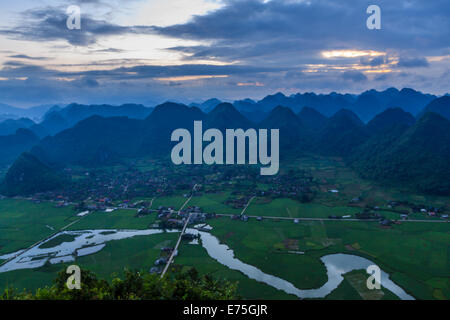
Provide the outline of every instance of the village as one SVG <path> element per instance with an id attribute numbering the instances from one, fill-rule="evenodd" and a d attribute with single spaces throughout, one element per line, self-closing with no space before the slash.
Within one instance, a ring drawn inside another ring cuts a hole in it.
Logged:
<path id="1" fill-rule="evenodd" d="M 240 210 L 244 209 L 251 199 L 257 197 L 268 203 L 277 199 L 291 199 L 300 203 L 312 203 L 322 188 L 319 182 L 310 173 L 300 170 L 294 170 L 275 176 L 260 176 L 255 168 L 245 167 L 192 166 L 189 170 L 182 170 L 177 167 L 163 166 L 153 170 L 143 171 L 127 167 L 112 173 L 105 169 L 78 170 L 71 168 L 64 171 L 71 175 L 73 182 L 58 192 L 49 192 L 36 194 L 30 199 L 34 202 L 50 201 L 57 207 L 74 206 L 76 211 L 83 215 L 87 212 L 102 211 L 110 212 L 117 209 L 137 210 L 137 217 L 155 213 L 166 227 L 176 227 L 183 224 L 183 220 L 189 213 L 195 213 L 193 221 L 210 218 L 219 212 L 202 213 L 200 207 L 189 207 L 184 211 L 176 212 L 177 208 L 165 207 L 154 208 L 151 199 L 181 195 L 187 199 L 194 184 L 200 186 L 191 194 L 196 198 L 229 190 L 229 196 L 223 203 L 231 209 Z M 359 208 L 360 212 L 353 214 L 335 215 L 331 209 L 327 219 L 338 220 L 342 219 L 379 220 L 382 225 L 389 226 L 397 220 L 406 220 L 419 215 L 431 219 L 448 219 L 446 208 L 423 204 L 418 204 L 405 201 L 388 201 L 377 206 L 367 204 L 362 197 L 356 197 L 347 202 L 347 206 Z M 249 217 L 244 214 L 238 215 L 233 214 L 231 219 L 248 221 Z M 390 212 L 397 218 L 387 217 L 379 212 Z M 339 189 L 330 189 L 328 193 L 339 194 Z M 263 217 L 255 217 L 261 221 Z"/>

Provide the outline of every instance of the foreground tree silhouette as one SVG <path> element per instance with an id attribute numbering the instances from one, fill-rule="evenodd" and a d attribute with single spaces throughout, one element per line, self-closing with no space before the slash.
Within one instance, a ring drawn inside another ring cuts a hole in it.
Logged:
<path id="1" fill-rule="evenodd" d="M 162 279 L 158 276 L 142 272 L 125 270 L 124 279 L 114 278 L 110 284 L 107 280 L 98 279 L 93 272 L 86 270 L 82 270 L 81 277 L 81 290 L 69 290 L 66 285 L 68 275 L 62 270 L 54 281 L 54 286 L 38 289 L 35 293 L 25 292 L 20 292 L 12 288 L 7 288 L 0 296 L 0 300 L 230 300 L 238 298 L 236 294 L 237 284 L 226 281 L 216 280 L 209 276 L 200 276 L 194 268 L 186 272 L 173 274 Z"/>

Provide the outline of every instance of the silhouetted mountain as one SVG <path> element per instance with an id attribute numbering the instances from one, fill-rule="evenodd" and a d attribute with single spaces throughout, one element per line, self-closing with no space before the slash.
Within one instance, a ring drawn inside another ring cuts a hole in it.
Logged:
<path id="1" fill-rule="evenodd" d="M 391 88 L 384 91 L 369 90 L 359 95 L 341 94 L 333 92 L 329 94 L 299 93 L 288 97 L 281 93 L 270 95 L 255 103 L 248 99 L 234 102 L 237 109 L 241 112 L 251 115 L 256 111 L 268 113 L 276 107 L 280 105 L 291 108 L 296 113 L 300 112 L 302 108 L 307 106 L 318 111 L 326 116 L 331 116 L 341 109 L 347 109 L 352 111 L 360 117 L 364 122 L 368 122 L 376 115 L 389 108 L 399 107 L 406 111 L 416 115 L 430 102 L 437 97 L 432 95 L 426 94 L 410 89 L 405 88 L 400 91 L 394 88 Z"/>
<path id="2" fill-rule="evenodd" d="M 41 121 L 44 117 L 45 115 L 50 109 L 58 107 L 57 105 L 51 104 L 46 104 L 42 105 L 36 106 L 25 109 L 24 110 L 24 116 L 25 116 L 37 122 Z"/>
<path id="3" fill-rule="evenodd" d="M 259 111 L 250 112 L 244 111 L 239 112 L 246 118 L 249 120 L 254 123 L 258 123 L 262 121 L 266 118 L 267 118 L 269 114 L 265 112 Z"/>
<path id="4" fill-rule="evenodd" d="M 258 128 L 269 129 L 280 129 L 280 148 L 303 148 L 309 141 L 307 133 L 305 128 L 301 121 L 297 117 L 290 108 L 279 106 L 270 112 L 269 116 L 259 124 Z"/>
<path id="5" fill-rule="evenodd" d="M 80 122 L 73 127 L 55 135 L 44 139 L 35 147 L 31 151 L 33 155 L 37 156 L 40 160 L 50 165 L 79 164 L 77 165 L 96 166 L 117 161 L 124 157 L 134 157 L 138 152 L 142 138 L 142 127 L 144 123 L 142 120 L 130 119 L 126 117 L 103 118 L 99 116 L 94 116 Z"/>
<path id="6" fill-rule="evenodd" d="M 297 116 L 301 121 L 302 123 L 310 132 L 315 133 L 319 132 L 319 131 L 323 130 L 327 123 L 328 118 L 323 115 L 319 112 L 314 109 L 308 107 L 304 107 L 300 113 L 299 112 Z"/>
<path id="7" fill-rule="evenodd" d="M 275 94 L 267 96 L 263 99 L 257 103 L 259 105 L 259 109 L 265 112 L 269 112 L 275 108 L 276 107 L 281 105 L 284 106 L 293 108 L 293 101 L 288 97 L 287 97 L 282 93 L 279 92 Z"/>
<path id="8" fill-rule="evenodd" d="M 34 133 L 27 129 L 19 129 L 15 134 L 11 135 L 4 136 L 0 136 L 0 164 L 3 165 L 12 163 L 21 153 L 29 150 L 38 143 L 39 139 Z"/>
<path id="9" fill-rule="evenodd" d="M 19 117 L 9 115 L 5 114 L 0 114 L 0 122 L 2 122 L 8 120 L 17 120 Z"/>
<path id="10" fill-rule="evenodd" d="M 329 119 L 311 108 L 304 108 L 297 116 L 290 108 L 279 106 L 273 109 L 265 119 L 256 125 L 242 115 L 232 104 L 222 103 L 208 114 L 203 113 L 199 108 L 173 103 L 166 103 L 159 106 L 144 120 L 121 117 L 104 118 L 99 116 L 93 116 L 79 122 L 72 127 L 40 141 L 30 130 L 20 129 L 13 135 L 0 137 L 0 158 L 10 162 L 21 153 L 32 148 L 31 153 L 44 164 L 51 166 L 65 166 L 71 164 L 85 166 L 101 166 L 107 164 L 120 162 L 127 158 L 135 158 L 145 156 L 168 157 L 175 142 L 171 142 L 171 134 L 175 129 L 184 128 L 192 132 L 194 120 L 203 120 L 204 128 L 233 129 L 240 128 L 244 129 L 253 128 L 280 129 L 281 156 L 285 157 L 295 150 L 305 150 L 326 155 L 343 157 L 357 169 L 364 177 L 390 183 L 404 183 L 426 192 L 444 194 L 448 194 L 450 179 L 449 175 L 450 121 L 434 113 L 428 113 L 415 123 L 412 115 L 398 108 L 391 108 L 381 113 L 366 125 L 350 110 L 340 110 Z M 56 110 L 46 116 L 47 124 L 52 121 L 52 126 L 67 125 L 60 111 Z M 36 124 L 29 129 L 37 129 Z"/>
<path id="11" fill-rule="evenodd" d="M 188 107 L 182 104 L 171 103 L 169 102 L 156 107 L 150 116 L 144 121 L 143 140 L 140 150 L 140 154 L 148 154 L 155 155 L 168 154 L 169 150 L 173 147 L 173 143 L 171 143 L 171 135 L 173 131 L 180 128 L 189 130 L 192 133 L 194 121 L 201 121 L 205 119 L 205 114 L 199 109 L 195 107 Z"/>
<path id="12" fill-rule="evenodd" d="M 250 99 L 246 99 L 242 100 L 234 101 L 233 104 L 238 111 L 248 119 L 254 123 L 258 123 L 265 119 L 268 116 L 269 112 L 265 112 L 261 106 L 254 101 Z"/>
<path id="13" fill-rule="evenodd" d="M 216 128 L 220 130 L 240 128 L 241 129 L 245 129 L 249 128 L 254 125 L 238 111 L 232 104 L 228 103 L 221 103 L 213 110 L 206 116 L 205 123 L 205 128 Z"/>
<path id="14" fill-rule="evenodd" d="M 318 95 L 314 93 L 306 93 L 300 94 L 300 93 L 287 97 L 281 93 L 276 93 L 278 94 L 268 96 L 257 103 L 259 109 L 268 112 L 277 106 L 282 105 L 290 108 L 295 112 L 300 112 L 306 105 L 316 110 L 325 115 L 330 116 L 337 112 L 339 109 L 348 108 L 354 103 L 354 97 L 348 94 L 342 95 L 344 94 L 333 93 L 326 95 Z"/>
<path id="15" fill-rule="evenodd" d="M 131 119 L 144 119 L 149 116 L 152 111 L 153 110 L 142 105 L 130 104 L 125 104 L 120 106 L 102 105 L 89 105 L 71 104 L 65 108 L 60 111 L 60 114 L 68 121 L 71 126 L 77 123 L 82 120 L 86 119 L 92 116 L 97 115 L 103 117 L 127 117 Z"/>
<path id="16" fill-rule="evenodd" d="M 307 106 L 313 108 L 321 113 L 326 116 L 331 116 L 341 109 L 347 109 L 351 107 L 355 99 L 353 95 L 347 94 L 341 94 L 333 92 L 327 95 L 323 94 L 318 95 L 314 93 L 297 94 L 290 97 L 293 101 L 293 110 L 297 113 Z"/>
<path id="17" fill-rule="evenodd" d="M 43 139 L 31 152 L 41 160 L 53 166 L 68 164 L 73 164 L 89 166 L 98 166 L 108 163 L 119 162 L 123 159 L 146 155 L 159 155 L 171 149 L 171 135 L 174 130 L 180 128 L 192 129 L 195 120 L 203 120 L 205 115 L 197 108 L 190 108 L 184 105 L 172 103 L 166 103 L 155 108 L 151 115 L 144 120 L 132 119 L 125 117 L 117 117 L 105 118 L 98 116 L 94 116 L 80 122 L 73 127 L 59 133 L 54 136 Z"/>
<path id="18" fill-rule="evenodd" d="M 421 114 L 422 117 L 425 113 L 432 112 L 436 113 L 450 120 L 450 96 L 446 96 L 448 95 L 436 99 L 426 106 L 424 110 Z"/>
<path id="19" fill-rule="evenodd" d="M 314 149 L 319 152 L 326 155 L 344 156 L 345 157 L 350 155 L 352 151 L 364 142 L 368 136 L 365 130 L 364 125 L 360 119 L 352 111 L 343 109 L 337 113 L 327 121 L 327 123 L 323 130 L 319 133 L 316 144 Z"/>
<path id="20" fill-rule="evenodd" d="M 35 193 L 48 191 L 57 189 L 62 187 L 65 181 L 63 177 L 58 174 L 54 170 L 47 166 L 30 153 L 23 153 L 14 163 L 8 171 L 2 184 L 0 187 L 0 191 L 3 195 L 10 196 L 24 196 L 31 195 Z"/>
<path id="21" fill-rule="evenodd" d="M 39 124 L 42 131 L 42 132 L 46 132 L 50 135 L 53 135 L 62 131 L 70 127 L 71 127 L 70 123 L 60 112 L 56 111 L 46 114 L 44 121 Z M 31 130 L 35 130 L 35 128 L 31 126 Z"/>
<path id="22" fill-rule="evenodd" d="M 34 125 L 28 128 L 31 131 L 37 136 L 41 139 L 44 138 L 50 134 L 47 129 L 45 129 L 42 125 L 38 124 L 34 124 Z"/>
<path id="23" fill-rule="evenodd" d="M 358 97 L 351 109 L 357 111 L 358 113 L 364 121 L 369 121 L 375 115 L 383 111 L 385 107 L 380 100 L 378 96 L 380 94 L 376 90 L 372 90 L 363 93 Z"/>
<path id="24" fill-rule="evenodd" d="M 210 99 L 202 103 L 199 107 L 199 109 L 206 113 L 208 113 L 212 111 L 217 106 L 223 102 L 215 98 L 212 99 Z"/>
<path id="25" fill-rule="evenodd" d="M 201 110 L 196 107 L 189 107 L 185 105 L 171 102 L 167 102 L 158 106 L 154 108 L 153 112 L 146 118 L 148 125 L 157 128 L 167 128 L 171 129 L 184 128 L 184 126 L 190 124 L 192 125 L 195 120 L 202 120 L 205 118 L 205 114 Z"/>
<path id="26" fill-rule="evenodd" d="M 0 136 L 9 135 L 13 134 L 19 129 L 25 128 L 23 129 L 29 128 L 35 124 L 33 121 L 27 118 L 22 118 L 15 120 L 9 119 L 2 122 L 0 122 Z"/>
<path id="27" fill-rule="evenodd" d="M 19 108 L 4 104 L 0 104 L 0 114 L 9 114 L 8 119 L 27 118 L 37 121 L 39 121 L 44 115 L 51 107 L 51 105 L 43 105 L 27 108 Z"/>
<path id="28" fill-rule="evenodd" d="M 21 113 L 21 109 L 19 108 L 14 107 L 9 105 L 0 103 L 0 114 L 8 114 L 17 116 L 21 116 L 20 111 Z"/>
<path id="29" fill-rule="evenodd" d="M 77 123 L 95 115 L 103 117 L 127 117 L 131 119 L 144 119 L 151 113 L 153 109 L 142 106 L 144 105 L 126 104 L 120 106 L 102 105 L 89 105 L 71 104 L 64 108 L 54 107 L 46 114 L 44 120 L 40 124 L 41 128 L 32 128 L 41 134 L 42 134 L 46 131 L 48 134 L 53 135 L 74 126 Z"/>
<path id="30" fill-rule="evenodd" d="M 237 110 L 241 112 L 244 111 L 251 112 L 258 111 L 262 111 L 260 107 L 254 100 L 250 99 L 245 99 L 243 100 L 237 100 L 233 102 L 233 104 Z"/>
<path id="31" fill-rule="evenodd" d="M 366 122 L 373 118 L 377 114 L 381 113 L 388 108 L 399 107 L 408 112 L 414 115 L 416 115 L 431 101 L 437 97 L 419 92 L 411 89 L 405 88 L 400 91 L 394 88 L 391 88 L 381 92 L 374 90 L 366 91 L 359 96 L 351 108 L 351 110 L 355 112 Z"/>
<path id="32" fill-rule="evenodd" d="M 448 159 L 450 158 L 450 120 L 434 113 L 427 113 L 414 125 L 399 135 L 386 132 L 378 145 L 373 141 L 368 145 L 363 145 L 353 157 L 353 164 L 363 177 L 385 182 L 408 185 L 423 192 L 446 195 L 450 195 L 450 167 Z"/>
<path id="33" fill-rule="evenodd" d="M 368 123 L 366 128 L 370 134 L 378 134 L 384 131 L 389 130 L 396 126 L 406 126 L 408 127 L 413 125 L 417 120 L 409 113 L 404 111 L 400 108 L 391 108 L 386 110 L 378 115 Z"/>

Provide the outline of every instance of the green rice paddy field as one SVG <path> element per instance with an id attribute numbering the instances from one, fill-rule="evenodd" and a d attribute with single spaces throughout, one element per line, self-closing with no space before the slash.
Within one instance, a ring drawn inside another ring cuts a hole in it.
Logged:
<path id="1" fill-rule="evenodd" d="M 392 280 L 418 299 L 450 299 L 450 225 L 446 223 L 407 222 L 384 229 L 377 222 L 323 221 L 303 221 L 298 224 L 289 221 L 265 220 L 261 222 L 252 219 L 247 223 L 223 217 L 208 221 L 213 227 L 212 233 L 234 250 L 236 257 L 246 263 L 256 266 L 264 272 L 280 277 L 291 282 L 300 289 L 318 288 L 326 282 L 326 270 L 319 257 L 333 253 L 347 253 L 365 257 L 373 261 L 392 276 Z M 103 229 L 144 229 L 152 227 L 156 220 L 155 214 L 140 218 L 136 217 L 136 210 L 117 210 L 111 213 L 97 212 L 80 219 L 72 207 L 56 208 L 50 203 L 35 204 L 27 200 L 9 200 L 0 200 L 0 255 L 16 251 L 31 245 L 78 219 L 68 230 Z M 96 272 L 100 277 L 109 279 L 122 273 L 125 268 L 143 270 L 148 270 L 159 256 L 161 247 L 173 245 L 178 237 L 174 232 L 156 235 L 136 237 L 131 239 L 109 242 L 102 251 L 92 255 L 78 258 L 75 263 Z M 246 299 L 296 299 L 283 292 L 248 278 L 240 272 L 228 269 L 208 256 L 205 249 L 197 245 L 183 244 L 174 263 L 185 268 L 194 267 L 203 273 L 238 282 L 239 294 Z M 354 214 L 358 209 L 343 205 L 331 207 L 319 202 L 301 204 L 289 199 L 279 199 L 269 202 L 262 198 L 256 198 L 248 208 L 248 215 L 291 217 L 327 217 L 331 215 Z M 0 274 L 0 289 L 9 286 L 31 290 L 50 284 L 56 273 L 63 269 L 65 265 L 49 265 L 39 269 L 14 271 Z M 372 296 L 361 285 L 363 273 L 354 272 L 345 276 L 343 283 L 326 298 L 333 299 L 392 299 L 396 297 L 383 288 L 383 294 Z M 196 205 L 213 212 L 233 214 L 240 213 L 241 209 L 232 209 L 224 203 L 230 194 L 225 191 L 217 194 L 207 194 L 192 199 L 189 205 Z M 154 199 L 152 207 L 171 206 L 178 209 L 187 199 L 181 196 Z M 291 251 L 304 252 L 304 254 L 296 254 Z"/>

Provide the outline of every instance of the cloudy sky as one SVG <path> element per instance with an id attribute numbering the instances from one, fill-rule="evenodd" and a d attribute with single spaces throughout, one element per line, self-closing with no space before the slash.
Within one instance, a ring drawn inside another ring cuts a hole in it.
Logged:
<path id="1" fill-rule="evenodd" d="M 132 102 L 151 105 L 167 100 L 186 102 L 200 101 L 213 97 L 228 100 L 247 98 L 258 98 L 280 91 L 286 94 L 310 91 L 325 93 L 333 91 L 355 93 L 374 88 L 380 90 L 392 87 L 409 87 L 429 93 L 442 94 L 450 92 L 450 1 L 446 0 L 338 0 L 71 0 L 17 0 L 0 2 L 0 102 L 25 107 L 38 104 L 79 102 L 84 103 L 119 103 Z M 382 21 L 381 30 L 369 30 L 366 25 L 368 5 L 377 4 L 381 9 Z M 81 30 L 68 30 L 66 9 L 73 4 L 81 7 Z"/>

